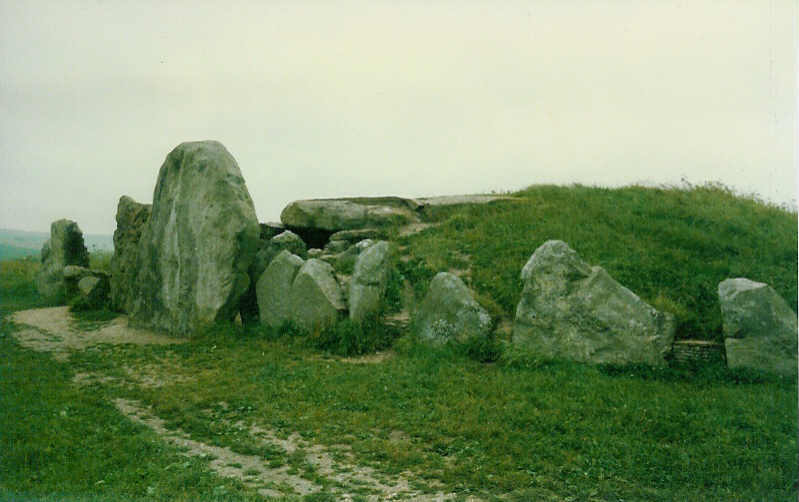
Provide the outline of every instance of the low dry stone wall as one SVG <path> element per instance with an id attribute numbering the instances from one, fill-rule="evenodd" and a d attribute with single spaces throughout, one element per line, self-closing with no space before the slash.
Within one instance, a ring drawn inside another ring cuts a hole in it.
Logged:
<path id="1" fill-rule="evenodd" d="M 679 340 L 674 343 L 672 349 L 672 357 L 675 362 L 686 364 L 702 364 L 721 363 L 725 362 L 724 344 L 701 340 Z"/>

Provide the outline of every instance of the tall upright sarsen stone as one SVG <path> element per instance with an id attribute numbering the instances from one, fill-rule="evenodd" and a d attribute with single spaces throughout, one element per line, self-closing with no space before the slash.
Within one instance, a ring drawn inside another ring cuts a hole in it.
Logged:
<path id="1" fill-rule="evenodd" d="M 64 267 L 71 265 L 89 267 L 89 255 L 84 243 L 83 235 L 77 223 L 67 219 L 62 219 L 52 222 L 50 238 L 43 246 L 41 253 L 41 267 L 36 277 L 36 287 L 42 297 L 52 301 L 64 301 L 66 292 L 64 277 Z"/>
<path id="2" fill-rule="evenodd" d="M 117 227 L 113 235 L 114 247 L 114 253 L 111 259 L 110 297 L 113 308 L 119 311 L 130 312 L 132 308 L 132 298 L 131 291 L 136 281 L 139 243 L 143 229 L 150 217 L 152 206 L 148 204 L 141 204 L 127 196 L 122 196 L 119 201 L 116 217 Z"/>
<path id="3" fill-rule="evenodd" d="M 248 270 L 257 249 L 259 228 L 253 204 L 236 161 L 220 142 L 213 141 L 182 143 L 169 153 L 160 169 L 153 197 L 152 213 L 140 236 L 137 260 L 137 275 L 131 293 L 131 318 L 135 324 L 180 334 L 187 333 L 219 320 L 232 320 L 238 312 L 240 299 L 249 286 Z"/>

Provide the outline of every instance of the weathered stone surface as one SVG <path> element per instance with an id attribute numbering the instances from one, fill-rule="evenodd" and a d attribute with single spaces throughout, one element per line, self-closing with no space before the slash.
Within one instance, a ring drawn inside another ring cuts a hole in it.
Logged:
<path id="1" fill-rule="evenodd" d="M 152 213 L 141 234 L 137 261 L 138 271 L 133 290 L 131 320 L 136 324 L 177 333 L 186 333 L 219 320 L 232 320 L 239 311 L 239 302 L 249 285 L 248 269 L 254 258 L 258 243 L 259 227 L 251 199 L 237 163 L 223 145 L 214 141 L 182 143 L 168 155 L 160 170 L 153 198 Z"/>
<path id="2" fill-rule="evenodd" d="M 324 252 L 318 256 L 318 258 L 331 264 L 337 272 L 350 274 L 353 270 L 356 260 L 360 254 L 374 243 L 371 239 L 366 239 L 349 246 L 342 251 L 335 254 L 327 254 Z"/>
<path id="3" fill-rule="evenodd" d="M 387 233 L 384 229 L 370 228 L 364 228 L 366 229 L 345 230 L 334 233 L 330 237 L 330 241 L 346 241 L 352 244 L 363 240 L 370 239 L 376 240 L 380 239 L 384 239 L 387 237 Z"/>
<path id="4" fill-rule="evenodd" d="M 78 287 L 79 281 L 85 277 L 93 276 L 92 270 L 86 267 L 75 265 L 69 265 L 63 268 L 63 272 L 65 293 L 65 299 L 68 301 L 80 295 L 80 291 Z"/>
<path id="5" fill-rule="evenodd" d="M 273 327 L 277 327 L 292 318 L 293 307 L 290 292 L 296 275 L 303 264 L 303 260 L 287 250 L 283 250 L 274 258 L 258 280 L 256 287 L 260 322 Z"/>
<path id="6" fill-rule="evenodd" d="M 324 249 L 325 253 L 336 254 L 342 252 L 349 248 L 351 244 L 347 241 L 339 240 L 330 240 L 326 245 Z"/>
<path id="7" fill-rule="evenodd" d="M 89 257 L 88 252 L 84 244 L 83 235 L 76 222 L 65 219 L 52 222 L 50 239 L 44 244 L 41 254 L 42 264 L 36 279 L 36 286 L 41 296 L 50 300 L 61 301 L 65 299 L 64 267 L 68 265 L 89 266 Z"/>
<path id="8" fill-rule="evenodd" d="M 566 359 L 594 363 L 641 363 L 662 367 L 673 342 L 675 327 L 672 316 L 657 311 L 610 277 L 602 267 L 592 267 L 582 261 L 575 251 L 562 241 L 547 241 L 535 251 L 521 272 L 524 288 L 517 308 L 513 331 L 513 342 L 545 357 Z"/>
<path id="9" fill-rule="evenodd" d="M 63 275 L 65 279 L 75 279 L 79 280 L 81 278 L 92 274 L 92 270 L 86 267 L 75 265 L 66 265 L 63 270 Z"/>
<path id="10" fill-rule="evenodd" d="M 90 275 L 81 278 L 77 285 L 84 305 L 94 308 L 101 308 L 106 306 L 108 300 L 110 287 L 108 275 Z"/>
<path id="11" fill-rule="evenodd" d="M 112 308 L 119 311 L 128 312 L 132 311 L 131 290 L 136 279 L 139 242 L 143 228 L 150 216 L 152 209 L 152 204 L 140 204 L 127 196 L 122 196 L 119 201 L 116 216 L 117 227 L 114 233 L 114 253 L 111 259 L 111 270 L 110 295 Z"/>
<path id="12" fill-rule="evenodd" d="M 797 373 L 797 316 L 784 300 L 769 285 L 744 278 L 726 279 L 720 283 L 718 289 L 719 299 L 721 307 L 727 364 L 729 368 L 751 368 L 794 377 Z"/>
<path id="13" fill-rule="evenodd" d="M 300 257 L 307 256 L 306 245 L 298 235 L 290 231 L 284 231 L 270 239 L 257 252 L 252 267 L 253 273 L 252 277 L 256 281 L 274 258 L 282 251 L 285 250 Z"/>
<path id="14" fill-rule="evenodd" d="M 459 341 L 464 341 L 472 337 L 488 336 L 493 325 L 490 316 L 474 299 L 471 292 L 461 279 L 449 272 L 441 272 L 436 275 L 431 282 L 429 289 L 416 314 L 415 322 L 416 328 L 421 339 L 433 344 L 440 344 L 452 339 Z"/>
<path id="15" fill-rule="evenodd" d="M 380 227 L 395 224 L 403 224 L 419 221 L 416 211 L 420 206 L 416 201 L 394 197 L 367 197 L 361 198 L 321 199 L 293 201 L 281 213 L 281 222 L 288 227 L 305 228 L 311 228 L 334 232 L 346 230 Z"/>
<path id="16" fill-rule="evenodd" d="M 350 285 L 348 298 L 350 319 L 357 322 L 362 322 L 368 317 L 379 312 L 384 298 L 388 279 L 390 250 L 389 243 L 385 241 L 381 241 L 369 247 L 359 255 L 356 261 Z"/>
<path id="17" fill-rule="evenodd" d="M 292 307 L 292 318 L 298 325 L 311 332 L 332 325 L 346 308 L 341 289 L 335 277 L 333 267 L 326 262 L 316 259 L 309 259 L 302 265 L 293 282 L 290 294 L 290 300 Z"/>

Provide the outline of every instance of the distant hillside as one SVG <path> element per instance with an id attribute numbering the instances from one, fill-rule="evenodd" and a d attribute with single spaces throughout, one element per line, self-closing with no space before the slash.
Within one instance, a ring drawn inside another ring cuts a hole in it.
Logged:
<path id="1" fill-rule="evenodd" d="M 30 256 L 38 258 L 40 251 L 36 249 L 19 247 L 0 243 L 0 260 L 23 258 L 24 257 Z"/>
<path id="2" fill-rule="evenodd" d="M 28 250 L 34 250 L 37 255 L 44 243 L 50 236 L 49 232 L 39 232 L 4 229 L 0 229 L 0 245 Z M 113 251 L 113 237 L 110 235 L 92 234 L 84 234 L 84 241 L 88 250 L 93 251 L 98 250 Z M 18 255 L 19 256 L 25 256 L 31 253 Z"/>

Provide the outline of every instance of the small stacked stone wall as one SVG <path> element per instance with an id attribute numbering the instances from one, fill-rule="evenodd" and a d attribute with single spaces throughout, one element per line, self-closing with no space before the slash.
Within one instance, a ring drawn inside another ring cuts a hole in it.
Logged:
<path id="1" fill-rule="evenodd" d="M 680 340 L 673 343 L 672 354 L 675 361 L 681 363 L 702 363 L 704 364 L 718 362 L 724 363 L 725 359 L 724 345 L 720 343 L 701 340 Z"/>

